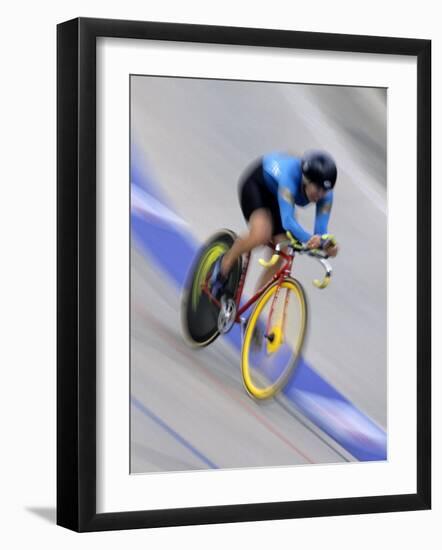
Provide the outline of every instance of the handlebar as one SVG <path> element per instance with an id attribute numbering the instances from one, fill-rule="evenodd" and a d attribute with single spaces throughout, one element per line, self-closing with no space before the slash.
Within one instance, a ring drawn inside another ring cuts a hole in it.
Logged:
<path id="1" fill-rule="evenodd" d="M 270 260 L 259 259 L 259 263 L 264 267 L 270 267 L 276 264 L 279 259 L 282 249 L 287 246 L 291 247 L 293 251 L 301 254 L 305 254 L 318 260 L 324 269 L 325 275 L 322 280 L 316 279 L 313 280 L 313 284 L 320 289 L 324 289 L 329 285 L 332 273 L 332 269 L 331 266 L 327 260 L 328 256 L 324 250 L 320 249 L 310 249 L 298 241 L 293 238 L 289 232 L 287 231 L 288 239 L 279 243 L 275 247 L 275 252 Z"/>
<path id="2" fill-rule="evenodd" d="M 275 254 L 274 253 L 269 261 L 267 261 L 261 258 L 259 261 L 260 265 L 267 268 L 272 266 L 276 264 L 279 258 L 279 253 Z"/>

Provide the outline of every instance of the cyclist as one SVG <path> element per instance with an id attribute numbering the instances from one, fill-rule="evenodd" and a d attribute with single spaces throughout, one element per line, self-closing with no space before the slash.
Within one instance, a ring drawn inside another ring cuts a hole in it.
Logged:
<path id="1" fill-rule="evenodd" d="M 326 237 L 328 223 L 333 200 L 333 191 L 337 176 L 336 163 L 326 151 L 308 151 L 301 158 L 283 153 L 273 153 L 265 155 L 248 169 L 245 176 L 240 180 L 239 189 L 240 206 L 249 228 L 248 233 L 238 237 L 231 248 L 215 262 L 209 284 L 213 295 L 219 299 L 223 293 L 229 272 L 237 259 L 243 254 L 271 241 L 275 244 L 287 239 L 285 232 L 289 231 L 296 239 L 310 248 L 323 248 L 331 258 L 338 254 L 338 246 L 334 241 Z M 314 228 L 314 234 L 307 232 L 297 221 L 295 217 L 296 207 L 305 207 L 310 203 L 316 203 L 316 212 Z M 259 289 L 267 283 L 281 266 L 281 260 L 262 274 L 257 285 Z"/>

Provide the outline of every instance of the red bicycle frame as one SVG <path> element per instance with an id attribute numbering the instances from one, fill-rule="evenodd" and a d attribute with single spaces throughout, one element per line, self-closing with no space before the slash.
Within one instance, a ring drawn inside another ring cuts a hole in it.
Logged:
<path id="1" fill-rule="evenodd" d="M 259 299 L 274 282 L 279 280 L 280 284 L 290 275 L 293 261 L 293 254 L 290 255 L 280 251 L 279 255 L 285 262 L 268 283 L 261 288 L 241 307 L 239 306 L 243 291 L 251 255 L 251 252 L 248 252 L 245 258 L 237 291 L 236 290 L 235 301 L 237 308 L 235 320 L 236 323 L 240 323 L 242 314 Z M 208 283 L 206 279 L 202 290 L 209 296 L 209 299 L 221 308 L 221 303 L 212 296 L 208 288 Z M 271 243 L 267 245 L 273 250 L 275 250 L 275 246 Z M 272 316 L 274 299 L 269 317 L 269 320 Z M 279 288 L 278 287 L 275 297 L 276 298 L 279 292 Z"/>

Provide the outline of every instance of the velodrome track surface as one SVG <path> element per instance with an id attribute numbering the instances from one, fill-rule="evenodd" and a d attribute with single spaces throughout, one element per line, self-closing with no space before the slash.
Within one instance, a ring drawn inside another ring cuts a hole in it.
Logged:
<path id="1" fill-rule="evenodd" d="M 306 146 L 328 148 L 338 160 L 339 178 L 330 229 L 340 240 L 341 253 L 334 263 L 334 279 L 327 291 L 318 291 L 309 284 L 320 268 L 307 259 L 298 263 L 295 273 L 307 289 L 311 315 L 310 331 L 304 358 L 319 374 L 385 431 L 386 425 L 386 279 L 385 97 L 382 91 L 325 87 L 294 87 L 211 81 L 142 78 L 132 80 L 132 141 L 135 159 L 160 202 L 167 205 L 197 242 L 201 242 L 218 228 L 227 226 L 240 233 L 245 228 L 237 201 L 237 180 L 246 164 L 265 151 L 291 148 L 301 152 Z M 200 352 L 189 349 L 182 338 L 179 315 L 180 289 L 163 266 L 133 235 L 131 281 L 131 393 L 131 467 L 134 472 L 263 466 L 355 460 L 343 447 L 312 422 L 285 396 L 266 404 L 256 404 L 246 394 L 240 378 L 238 354 L 225 338 Z M 301 222 L 311 226 L 312 210 L 301 213 Z M 247 290 L 251 288 L 257 269 L 252 269 Z"/>
<path id="2" fill-rule="evenodd" d="M 176 314 L 179 307 L 179 294 L 153 270 L 137 252 L 133 252 L 132 351 L 132 471 L 183 470 L 211 467 L 229 468 L 247 466 L 281 465 L 326 462 L 339 462 L 352 457 L 300 415 L 287 399 L 282 397 L 269 403 L 257 404 L 247 396 L 241 381 L 238 357 L 221 338 L 210 347 L 196 351 L 189 349 L 182 336 L 180 321 Z"/>

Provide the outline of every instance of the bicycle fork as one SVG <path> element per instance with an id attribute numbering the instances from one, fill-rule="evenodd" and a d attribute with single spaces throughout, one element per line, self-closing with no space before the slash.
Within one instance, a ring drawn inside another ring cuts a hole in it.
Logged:
<path id="1" fill-rule="evenodd" d="M 282 285 L 284 281 L 290 274 L 290 269 L 284 271 L 283 276 L 280 281 L 272 300 L 272 303 L 267 321 L 266 329 L 264 336 L 271 345 L 275 340 L 276 336 L 273 330 L 271 333 L 272 325 L 272 318 L 274 313 L 275 303 L 277 303 L 278 297 L 281 290 Z M 276 329 L 279 327 L 281 337 L 285 334 L 285 330 L 287 313 L 287 309 L 289 297 L 290 294 L 288 289 L 286 289 L 286 293 L 281 319 L 282 323 L 275 325 Z"/>

